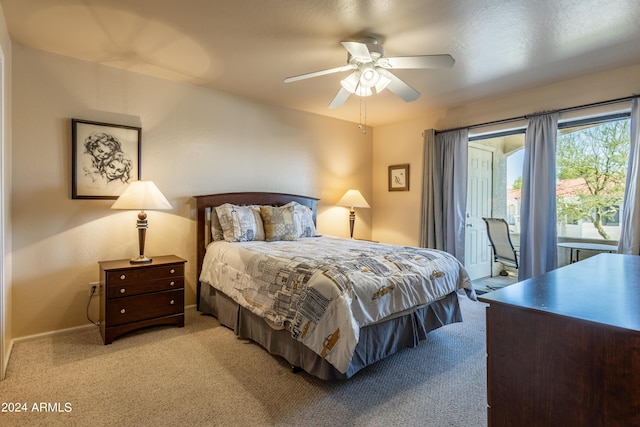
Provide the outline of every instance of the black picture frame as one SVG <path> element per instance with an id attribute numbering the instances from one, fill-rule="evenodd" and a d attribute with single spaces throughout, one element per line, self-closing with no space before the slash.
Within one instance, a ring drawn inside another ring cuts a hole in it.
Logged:
<path id="1" fill-rule="evenodd" d="M 392 165 L 388 167 L 388 191 L 409 191 L 409 164 L 402 164 L 398 165 Z"/>
<path id="2" fill-rule="evenodd" d="M 141 179 L 140 159 L 141 155 L 141 128 L 137 127 L 76 119 L 72 119 L 72 199 L 117 199 L 130 182 Z"/>

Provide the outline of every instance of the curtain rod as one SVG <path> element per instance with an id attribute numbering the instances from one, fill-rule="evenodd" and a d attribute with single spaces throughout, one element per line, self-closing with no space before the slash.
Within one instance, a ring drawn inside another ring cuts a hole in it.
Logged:
<path id="1" fill-rule="evenodd" d="M 569 112 L 589 108 L 619 103 L 622 102 L 632 100 L 640 96 L 639 94 L 634 94 L 634 95 L 621 98 L 587 104 L 555 110 L 546 111 L 537 113 L 532 113 L 527 115 L 493 121 L 462 127 L 440 130 L 436 130 L 435 134 L 452 131 L 456 131 L 466 129 L 472 129 L 494 125 L 499 124 L 503 124 L 517 121 L 526 120 L 526 119 L 544 114 Z"/>

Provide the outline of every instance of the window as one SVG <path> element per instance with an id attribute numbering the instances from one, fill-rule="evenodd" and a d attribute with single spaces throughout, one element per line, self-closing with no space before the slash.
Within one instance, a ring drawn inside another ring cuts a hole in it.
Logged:
<path id="1" fill-rule="evenodd" d="M 511 230 L 520 233 L 520 209 L 522 185 L 522 180 L 524 153 L 524 134 L 522 134 L 520 139 L 521 145 L 517 150 L 510 153 L 506 159 L 507 169 L 507 180 L 506 184 L 507 202 L 507 221 L 510 225 Z"/>
<path id="2" fill-rule="evenodd" d="M 620 235 L 619 214 L 622 208 L 630 143 L 629 119 L 616 119 L 589 123 L 567 124 L 558 130 L 556 166 L 557 172 L 556 200 L 557 204 L 558 236 L 579 239 L 618 241 Z"/>

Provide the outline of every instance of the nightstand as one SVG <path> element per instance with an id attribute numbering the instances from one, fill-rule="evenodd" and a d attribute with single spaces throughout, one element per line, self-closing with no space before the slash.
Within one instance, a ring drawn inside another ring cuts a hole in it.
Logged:
<path id="1" fill-rule="evenodd" d="M 174 325 L 180 327 L 184 327 L 184 265 L 187 261 L 174 255 L 153 257 L 152 263 L 131 264 L 129 259 L 105 261 L 99 262 L 101 291 L 100 296 L 100 331 L 105 345 L 110 343 L 119 336 L 128 332 L 145 327 L 159 325 Z"/>

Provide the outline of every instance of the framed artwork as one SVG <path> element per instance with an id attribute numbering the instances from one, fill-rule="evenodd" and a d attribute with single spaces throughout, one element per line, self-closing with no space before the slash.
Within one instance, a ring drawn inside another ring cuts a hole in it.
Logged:
<path id="1" fill-rule="evenodd" d="M 116 199 L 131 181 L 139 180 L 141 176 L 140 164 L 141 144 L 141 128 L 114 124 L 103 123 L 72 119 L 72 199 Z"/>
<path id="2" fill-rule="evenodd" d="M 389 166 L 388 171 L 388 191 L 409 191 L 409 164 L 402 164 L 400 165 L 395 165 Z"/>

